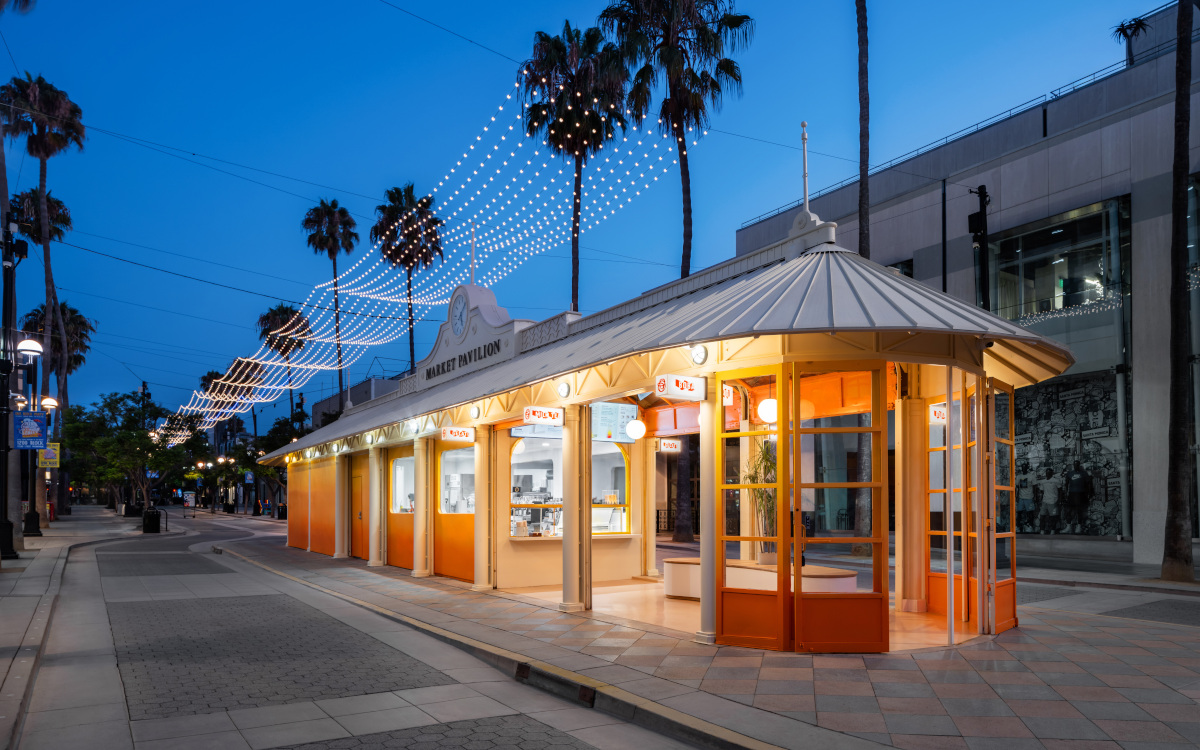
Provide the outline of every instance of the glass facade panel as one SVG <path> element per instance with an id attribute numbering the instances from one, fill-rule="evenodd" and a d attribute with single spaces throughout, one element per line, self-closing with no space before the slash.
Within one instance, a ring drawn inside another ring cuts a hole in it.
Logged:
<path id="1" fill-rule="evenodd" d="M 474 513 L 475 503 L 475 447 L 463 448 L 443 451 L 440 458 L 441 474 L 440 512 L 444 514 L 465 514 Z"/>
<path id="2" fill-rule="evenodd" d="M 800 489 L 801 507 L 807 527 L 812 529 L 812 536 L 871 536 L 872 488 L 839 488 L 819 487 L 815 488 L 804 488 Z"/>
<path id="3" fill-rule="evenodd" d="M 392 460 L 392 481 L 390 513 L 411 513 L 414 509 L 415 479 L 415 460 L 412 456 Z"/>
<path id="4" fill-rule="evenodd" d="M 510 513 L 510 532 L 512 536 L 562 536 L 561 488 L 562 484 L 562 439 L 549 437 L 527 437 L 514 444 L 512 449 L 511 470 L 512 479 Z"/>
<path id="5" fill-rule="evenodd" d="M 838 483 L 871 481 L 870 458 L 873 446 L 873 433 L 805 433 L 798 436 L 800 468 L 798 480 L 802 483 Z"/>
<path id="6" fill-rule="evenodd" d="M 592 534 L 616 533 L 628 533 L 629 518 L 626 480 L 627 473 L 625 455 L 616 444 L 605 442 L 592 442 L 591 497 L 591 514 Z"/>

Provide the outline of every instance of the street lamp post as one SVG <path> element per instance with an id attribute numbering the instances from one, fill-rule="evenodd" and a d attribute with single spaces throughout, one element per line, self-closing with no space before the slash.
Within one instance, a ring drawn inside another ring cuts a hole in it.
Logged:
<path id="1" fill-rule="evenodd" d="M 14 238 L 17 226 L 11 221 L 3 230 L 3 294 L 0 302 L 3 306 L 0 339 L 0 378 L 3 382 L 4 399 L 0 399 L 0 492 L 3 496 L 0 521 L 0 559 L 15 559 L 19 557 L 14 545 L 14 525 L 10 519 L 8 475 L 9 468 L 8 459 L 11 449 L 11 407 L 10 377 L 14 369 L 14 354 L 11 350 L 14 331 L 15 300 L 15 270 L 18 255 L 24 258 L 26 242 Z M 16 349 L 33 357 L 41 351 L 36 342 L 22 342 Z"/>

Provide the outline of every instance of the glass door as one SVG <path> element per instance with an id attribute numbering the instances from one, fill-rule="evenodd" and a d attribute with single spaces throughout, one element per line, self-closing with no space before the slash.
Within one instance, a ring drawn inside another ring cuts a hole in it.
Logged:
<path id="1" fill-rule="evenodd" d="M 889 647 L 889 576 L 887 472 L 888 441 L 886 395 L 888 362 L 872 362 L 839 369 L 796 364 L 792 379 L 793 415 L 794 514 L 797 542 L 794 583 L 795 650 L 818 652 L 886 652 Z"/>
<path id="2" fill-rule="evenodd" d="M 1015 433 L 1013 387 L 994 379 L 989 379 L 988 400 L 988 433 L 991 437 L 994 460 L 994 474 L 992 478 L 991 516 L 995 523 L 989 524 L 990 532 L 988 542 L 990 549 L 989 581 L 992 587 L 992 614 L 989 633 L 1000 633 L 1017 626 L 1015 559 L 1015 538 L 1017 509 L 1015 468 Z"/>
<path id="3" fill-rule="evenodd" d="M 963 458 L 964 429 L 961 391 L 951 390 L 952 398 L 948 401 L 945 395 L 926 400 L 926 412 L 928 424 L 927 439 L 927 569 L 928 611 L 945 615 L 952 600 L 955 621 L 965 621 L 971 611 L 965 595 L 966 583 L 963 576 L 963 532 L 966 515 L 963 511 L 963 488 L 966 467 Z"/>
<path id="4" fill-rule="evenodd" d="M 718 528 L 717 603 L 717 643 L 776 650 L 791 648 L 789 595 L 791 537 L 790 516 L 786 511 L 789 481 L 788 432 L 779 428 L 789 422 L 790 401 L 783 396 L 787 391 L 783 367 L 764 367 L 718 374 L 718 391 L 721 395 L 716 445 L 717 517 L 725 522 Z"/>

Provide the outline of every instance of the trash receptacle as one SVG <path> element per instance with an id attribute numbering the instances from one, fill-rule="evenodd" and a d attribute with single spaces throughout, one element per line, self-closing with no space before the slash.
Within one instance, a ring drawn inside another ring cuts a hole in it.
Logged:
<path id="1" fill-rule="evenodd" d="M 143 514 L 143 533 L 160 533 L 161 517 L 161 512 L 155 509 L 149 508 Z"/>
<path id="2" fill-rule="evenodd" d="M 287 505 L 278 505 L 276 509 L 276 517 L 280 520 L 287 520 Z"/>

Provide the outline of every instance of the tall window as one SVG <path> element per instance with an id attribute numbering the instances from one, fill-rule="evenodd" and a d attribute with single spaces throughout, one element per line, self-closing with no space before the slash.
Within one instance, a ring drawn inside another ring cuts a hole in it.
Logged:
<path id="1" fill-rule="evenodd" d="M 475 509 L 475 447 L 470 447 L 443 451 L 440 459 L 442 480 L 441 484 L 440 513 L 447 514 L 473 513 Z"/>
<path id="2" fill-rule="evenodd" d="M 396 459 L 392 461 L 392 484 L 390 513 L 411 513 L 414 509 L 415 477 L 415 459 L 410 456 Z"/>

